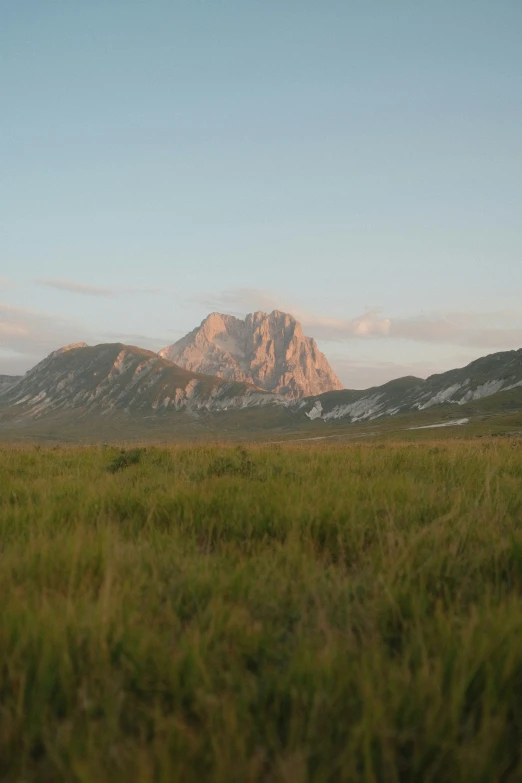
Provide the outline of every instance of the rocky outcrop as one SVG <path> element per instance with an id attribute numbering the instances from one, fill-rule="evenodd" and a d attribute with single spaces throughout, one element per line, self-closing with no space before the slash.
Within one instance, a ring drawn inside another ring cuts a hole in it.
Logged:
<path id="1" fill-rule="evenodd" d="M 251 313 L 243 320 L 235 317 L 214 312 L 205 319 L 202 324 L 176 343 L 163 349 L 160 355 L 186 369 L 232 380 L 250 383 L 264 390 L 295 398 L 305 397 L 343 388 L 324 355 L 318 348 L 315 340 L 304 335 L 300 324 L 291 315 L 276 310 L 269 314 L 262 312 Z"/>

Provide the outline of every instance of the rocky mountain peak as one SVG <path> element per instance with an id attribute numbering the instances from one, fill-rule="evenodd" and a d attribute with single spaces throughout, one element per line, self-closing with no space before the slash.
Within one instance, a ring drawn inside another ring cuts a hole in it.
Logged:
<path id="1" fill-rule="evenodd" d="M 269 314 L 262 311 L 251 313 L 242 319 L 230 315 L 213 312 L 194 330 L 177 342 L 161 351 L 160 355 L 186 369 L 213 375 L 231 380 L 251 383 L 267 391 L 275 392 L 290 397 L 304 397 L 342 388 L 342 385 L 313 339 L 305 336 L 299 323 L 292 315 L 275 309 Z"/>

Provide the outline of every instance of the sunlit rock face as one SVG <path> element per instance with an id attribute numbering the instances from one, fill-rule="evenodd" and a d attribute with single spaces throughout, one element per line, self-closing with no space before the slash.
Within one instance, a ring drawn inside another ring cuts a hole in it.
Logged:
<path id="1" fill-rule="evenodd" d="M 244 320 L 215 312 L 209 315 L 200 326 L 174 344 L 163 349 L 160 355 L 188 370 L 213 375 L 231 380 L 251 383 L 262 389 L 293 398 L 305 397 L 343 388 L 324 355 L 318 348 L 313 338 L 306 337 L 299 322 L 291 315 L 276 310 L 269 314 L 260 311 L 248 314 Z"/>

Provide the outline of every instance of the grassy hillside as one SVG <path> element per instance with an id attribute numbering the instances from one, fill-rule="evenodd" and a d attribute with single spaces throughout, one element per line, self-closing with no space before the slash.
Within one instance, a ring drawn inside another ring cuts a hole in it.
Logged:
<path id="1" fill-rule="evenodd" d="M 114 447 L 0 448 L 0 780 L 99 783 L 154 781 L 290 782 L 319 781 L 520 781 L 522 775 L 522 441 L 513 438 L 446 442 L 257 447 L 183 446 L 122 452 Z"/>

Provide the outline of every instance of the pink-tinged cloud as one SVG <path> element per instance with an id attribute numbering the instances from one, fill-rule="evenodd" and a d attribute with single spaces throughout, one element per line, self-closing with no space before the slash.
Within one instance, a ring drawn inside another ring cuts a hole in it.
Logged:
<path id="1" fill-rule="evenodd" d="M 318 316 L 302 311 L 296 310 L 294 314 L 301 323 L 305 331 L 318 339 L 336 339 L 378 337 L 384 337 L 389 334 L 391 326 L 391 319 L 379 317 L 378 311 L 372 310 L 366 312 L 361 315 L 351 319 L 336 319 Z"/>
<path id="2" fill-rule="evenodd" d="M 85 341 L 90 343 L 117 342 L 130 343 L 157 351 L 169 341 L 166 337 L 154 337 L 137 333 L 95 332 L 76 321 L 0 302 L 0 374 L 18 374 L 29 369 L 53 351 L 68 344 Z"/>
<path id="3" fill-rule="evenodd" d="M 209 294 L 198 297 L 198 301 L 211 310 L 220 309 L 242 318 L 248 312 L 260 310 L 269 312 L 276 309 L 291 313 L 301 324 L 306 332 L 319 339 L 342 339 L 350 336 L 354 337 L 385 336 L 389 333 L 391 323 L 389 319 L 380 317 L 378 310 L 369 310 L 361 315 L 350 319 L 336 319 L 313 314 L 303 309 L 296 303 L 283 294 L 266 289 L 246 288 L 224 290 L 218 294 Z"/>
<path id="4" fill-rule="evenodd" d="M 16 354 L 26 358 L 27 364 L 26 369 L 52 351 L 72 342 L 77 342 L 84 338 L 86 330 L 79 324 L 71 320 L 58 317 L 24 308 L 20 308 L 4 303 L 0 303 L 0 365 L 4 362 L 2 354 Z"/>

